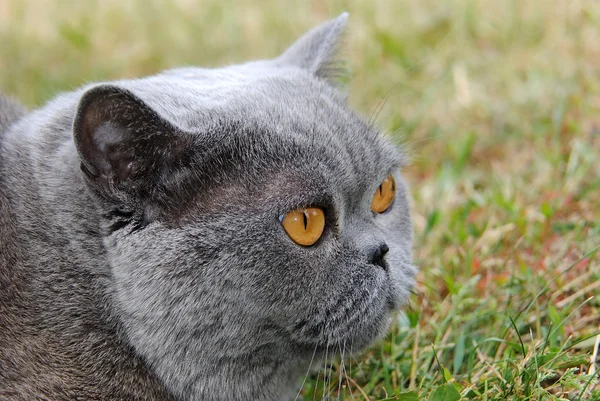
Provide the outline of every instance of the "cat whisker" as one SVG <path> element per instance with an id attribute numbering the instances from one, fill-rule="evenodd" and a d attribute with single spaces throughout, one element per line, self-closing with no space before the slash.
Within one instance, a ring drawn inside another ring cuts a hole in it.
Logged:
<path id="1" fill-rule="evenodd" d="M 394 83 L 396 84 L 393 84 L 379 101 L 376 107 L 371 115 L 368 120 L 368 125 L 373 125 L 373 122 L 376 121 L 379 115 L 385 106 L 390 95 L 393 89 L 397 86 L 398 86 L 398 83 Z"/>
<path id="2" fill-rule="evenodd" d="M 317 373 L 317 377 L 315 389 L 313 392 L 313 401 L 315 401 L 315 398 L 316 396 L 319 383 L 320 380 L 321 370 L 320 366 L 322 366 L 326 363 L 324 363 L 326 360 L 327 348 L 326 351 L 321 357 L 321 361 L 319 365 L 319 372 Z"/>
<path id="3" fill-rule="evenodd" d="M 346 382 L 348 386 L 348 390 L 350 394 L 352 400 L 354 400 L 353 393 L 350 380 L 348 380 L 348 375 L 346 370 L 344 367 L 344 375 Z M 348 349 L 346 345 L 346 344 L 345 340 L 343 346 L 345 352 Z M 349 361 L 350 366 L 350 370 L 352 370 L 352 360 Z M 352 345 L 352 339 L 351 341 L 351 347 Z"/>
<path id="4" fill-rule="evenodd" d="M 415 140 L 405 140 L 397 133 L 403 128 L 401 127 L 388 134 L 389 137 L 394 138 L 397 142 L 403 149 L 405 155 L 409 155 L 409 162 L 413 162 L 416 160 L 420 160 L 424 158 L 423 154 L 418 153 L 419 148 L 421 148 L 424 143 L 428 143 L 431 141 L 442 139 L 443 140 L 447 137 L 442 134 L 429 136 L 427 137 Z"/>
<path id="5" fill-rule="evenodd" d="M 349 353 L 350 354 L 350 358 L 356 362 L 357 367 L 359 370 L 361 375 L 364 376 L 364 372 L 362 369 L 361 363 L 358 361 L 352 351 L 353 347 L 353 343 L 351 340 L 350 348 L 345 347 L 347 348 L 346 349 Z"/>
<path id="6" fill-rule="evenodd" d="M 337 400 L 340 400 L 341 394 L 342 382 L 343 378 L 342 375 L 343 371 L 345 374 L 344 357 L 344 350 L 341 343 L 338 344 L 338 345 L 340 353 L 340 365 L 338 379 L 338 383 Z M 344 346 L 346 340 L 344 338 Z"/>
<path id="7" fill-rule="evenodd" d="M 323 357 L 324 362 L 323 381 L 323 390 L 321 398 L 321 401 L 324 401 L 325 399 L 326 378 L 327 374 L 327 358 L 328 352 L 329 342 L 327 342 L 326 347 L 326 351 Z"/>
<path id="8" fill-rule="evenodd" d="M 326 358 L 326 369 L 325 382 L 324 389 L 327 389 L 324 393 L 324 400 L 328 401 L 329 399 L 330 401 L 330 382 L 333 368 L 332 365 L 328 359 L 332 359 L 330 354 L 327 360 Z M 329 368 L 329 372 L 327 372 L 327 368 Z"/>
<path id="9" fill-rule="evenodd" d="M 435 135 L 419 139 L 420 140 L 408 141 L 404 142 L 403 145 L 406 146 L 412 147 L 413 145 L 420 144 L 424 142 L 426 142 L 446 137 L 442 134 L 438 134 L 440 135 Z M 395 133 L 399 130 L 395 130 L 394 133 Z"/>
<path id="10" fill-rule="evenodd" d="M 327 396 L 327 400 L 331 400 L 332 386 L 332 381 L 334 374 L 334 362 L 333 358 L 335 355 L 335 344 L 337 343 L 339 348 L 339 341 L 335 340 L 334 345 L 332 352 L 332 360 L 329 364 L 330 369 L 329 373 L 328 382 L 327 389 L 328 387 Z"/>
<path id="11" fill-rule="evenodd" d="M 350 381 L 348 379 L 348 372 L 345 365 L 345 352 L 347 348 L 346 346 L 346 342 L 345 340 L 343 345 L 344 351 L 344 360 L 343 369 L 344 379 L 348 388 L 351 400 L 354 400 L 354 398 L 352 390 Z M 350 371 L 352 370 L 351 361 L 350 362 Z"/>
<path id="12" fill-rule="evenodd" d="M 332 386 L 332 380 L 334 372 L 334 368 L 335 348 L 335 344 L 338 344 L 338 348 L 339 346 L 339 341 L 336 339 L 337 340 L 332 343 L 333 347 L 331 357 L 330 355 L 331 361 L 328 363 L 329 367 L 329 372 L 327 380 L 327 387 L 326 400 L 331 400 Z"/>
<path id="13" fill-rule="evenodd" d="M 309 365 L 309 366 L 303 380 L 298 392 L 295 398 L 294 397 L 294 401 L 296 401 L 300 395 L 303 387 L 310 373 L 310 372 L 318 346 L 318 343 L 316 343 L 314 349 Z"/>

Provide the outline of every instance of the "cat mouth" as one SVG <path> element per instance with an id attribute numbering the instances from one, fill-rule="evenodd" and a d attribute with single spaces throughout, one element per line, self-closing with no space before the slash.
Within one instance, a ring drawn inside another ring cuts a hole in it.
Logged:
<path id="1" fill-rule="evenodd" d="M 353 344 L 357 349 L 366 347 L 384 336 L 389 326 L 391 317 L 407 303 L 407 296 L 412 288 L 414 279 L 413 273 L 414 269 L 409 263 L 391 263 L 386 260 L 384 268 L 378 268 L 377 274 L 377 284 L 359 289 L 355 287 L 351 295 L 329 303 L 328 309 L 315 310 L 315 315 L 307 316 L 297 321 L 286 330 L 288 334 L 297 344 L 324 350 L 333 346 L 338 346 L 344 344 Z"/>
<path id="2" fill-rule="evenodd" d="M 389 327 L 390 316 L 394 313 L 396 304 L 388 295 L 380 294 L 383 296 L 375 297 L 368 302 L 363 303 L 359 308 L 353 309 L 351 313 L 341 318 L 337 321 L 325 322 L 325 327 L 321 327 L 322 331 L 315 337 L 313 337 L 311 342 L 324 350 L 333 346 L 341 346 L 344 344 L 353 344 L 356 349 L 361 349 L 371 344 L 375 341 L 383 336 Z"/>

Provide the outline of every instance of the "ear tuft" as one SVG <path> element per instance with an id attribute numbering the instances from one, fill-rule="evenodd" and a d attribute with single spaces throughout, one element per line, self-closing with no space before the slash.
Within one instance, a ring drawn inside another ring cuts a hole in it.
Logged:
<path id="1" fill-rule="evenodd" d="M 336 60 L 336 56 L 348 19 L 349 14 L 345 12 L 336 18 L 320 25 L 314 28 L 305 34 L 287 49 L 277 60 L 281 63 L 287 65 L 293 65 L 308 71 L 318 77 L 331 80 L 345 74 L 345 70 L 339 60 Z"/>

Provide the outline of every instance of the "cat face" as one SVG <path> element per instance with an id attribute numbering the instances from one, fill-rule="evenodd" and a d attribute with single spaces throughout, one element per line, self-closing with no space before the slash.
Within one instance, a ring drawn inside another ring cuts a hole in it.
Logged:
<path id="1" fill-rule="evenodd" d="M 153 77 L 92 88 L 83 95 L 74 126 L 75 141 L 87 180 L 101 211 L 107 253 L 114 277 L 112 288 L 129 339 L 159 372 L 177 382 L 200 358 L 239 358 L 267 351 L 272 357 L 301 358 L 329 349 L 362 348 L 385 333 L 391 312 L 403 305 L 413 285 L 415 270 L 411 263 L 411 225 L 406 186 L 400 172 L 404 160 L 400 151 L 349 109 L 339 91 L 325 79 L 333 47 L 344 21 L 339 19 L 312 31 L 278 59 L 215 70 L 188 69 L 172 71 Z M 322 215 L 318 232 L 309 244 L 298 243 L 282 223 L 290 212 L 312 208 Z M 373 201 L 382 183 L 392 175 L 395 184 L 386 188 L 396 194 L 389 207 L 374 210 Z"/>

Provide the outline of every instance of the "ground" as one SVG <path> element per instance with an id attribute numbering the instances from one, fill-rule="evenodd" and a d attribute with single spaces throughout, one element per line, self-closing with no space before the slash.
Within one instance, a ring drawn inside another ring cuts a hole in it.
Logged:
<path id="1" fill-rule="evenodd" d="M 3 0 L 0 4 L 0 89 L 31 106 L 40 105 L 57 93 L 93 81 L 151 74 L 172 66 L 189 65 L 214 66 L 276 56 L 303 31 L 346 10 L 351 14 L 344 52 L 352 73 L 347 82 L 351 103 L 409 149 L 412 161 L 405 173 L 412 189 L 415 230 L 415 258 L 421 269 L 418 289 L 387 338 L 364 354 L 350 356 L 343 365 L 339 361 L 307 379 L 300 399 L 409 400 L 452 401 L 461 398 L 479 400 L 600 400 L 597 355 L 600 326 L 600 165 L 600 5 L 596 0 L 498 0 L 230 1 L 208 0 L 149 1 Z"/>

